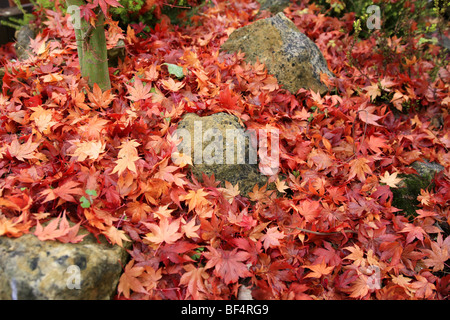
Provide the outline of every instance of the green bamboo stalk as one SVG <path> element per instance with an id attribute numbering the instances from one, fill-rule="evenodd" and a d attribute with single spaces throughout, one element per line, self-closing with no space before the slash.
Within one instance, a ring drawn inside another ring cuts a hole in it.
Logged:
<path id="1" fill-rule="evenodd" d="M 96 84 L 104 91 L 111 89 L 111 84 L 109 76 L 106 42 L 104 24 L 104 16 L 102 12 L 97 15 L 96 26 L 92 27 L 85 19 L 80 19 L 80 28 L 75 30 L 76 42 L 82 76 L 88 78 L 88 83 L 91 88 Z M 68 6 L 74 5 L 79 6 L 87 4 L 84 0 L 66 0 Z"/>

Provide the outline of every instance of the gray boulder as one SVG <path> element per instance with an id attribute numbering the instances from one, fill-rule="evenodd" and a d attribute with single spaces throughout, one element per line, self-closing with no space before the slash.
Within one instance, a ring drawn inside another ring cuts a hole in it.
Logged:
<path id="1" fill-rule="evenodd" d="M 221 46 L 221 50 L 232 52 L 236 52 L 240 51 L 244 52 L 246 61 L 250 63 L 255 63 L 258 58 L 260 62 L 264 63 L 269 73 L 274 75 L 283 86 L 292 93 L 296 93 L 300 88 L 311 89 L 317 92 L 324 93 L 327 89 L 325 85 L 320 81 L 320 73 L 324 73 L 331 77 L 335 76 L 329 70 L 326 61 L 318 48 L 307 36 L 300 32 L 293 22 L 286 17 L 283 13 L 280 13 L 270 18 L 258 20 L 250 25 L 237 29 L 231 33 L 228 40 Z"/>
<path id="2" fill-rule="evenodd" d="M 111 299 L 116 293 L 116 289 L 122 270 L 122 265 L 126 265 L 128 254 L 125 249 L 118 246 L 113 246 L 104 241 L 99 244 L 92 234 L 85 237 L 83 241 L 75 244 L 52 241 L 41 241 L 32 234 L 27 234 L 17 238 L 0 237 L 0 300 L 98 300 Z"/>
<path id="3" fill-rule="evenodd" d="M 251 141 L 250 135 L 239 122 L 237 117 L 226 113 L 219 113 L 204 117 L 200 117 L 193 113 L 187 113 L 178 124 L 177 133 L 178 137 L 183 137 L 182 143 L 178 146 L 178 150 L 186 154 L 190 153 L 193 165 L 191 166 L 192 172 L 198 181 L 203 181 L 202 176 L 203 173 L 209 176 L 214 174 L 216 181 L 222 181 L 222 188 L 226 180 L 234 185 L 238 183 L 242 195 L 246 196 L 249 191 L 257 184 L 261 187 L 267 182 L 267 177 L 259 172 L 257 151 Z M 185 133 L 181 130 L 184 129 Z"/>

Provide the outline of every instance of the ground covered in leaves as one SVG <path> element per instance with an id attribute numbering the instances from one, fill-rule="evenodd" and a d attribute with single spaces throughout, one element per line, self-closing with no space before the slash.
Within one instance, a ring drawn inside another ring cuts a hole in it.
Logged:
<path id="1" fill-rule="evenodd" d="M 286 16 L 319 46 L 336 78 L 324 80 L 331 90 L 324 96 L 305 90 L 292 94 L 281 88 L 261 64 L 247 65 L 242 56 L 218 51 L 233 30 L 268 15 L 268 11 L 256 17 L 259 5 L 251 0 L 240 1 L 218 1 L 217 5 L 205 6 L 193 17 L 191 25 L 175 26 L 165 19 L 147 34 L 139 24 L 122 31 L 115 22 L 109 21 L 107 36 L 109 47 L 123 37 L 128 57 L 111 71 L 112 89 L 103 93 L 98 87 L 90 89 L 80 75 L 73 29 L 67 26 L 68 18 L 60 12 L 48 11 L 44 29 L 32 43 L 33 56 L 27 61 L 17 62 L 11 45 L 2 48 L 2 61 L 7 69 L 0 98 L 0 236 L 17 237 L 33 231 L 40 239 L 79 242 L 77 234 L 79 224 L 96 235 L 104 235 L 113 244 L 131 243 L 129 261 L 119 282 L 117 298 L 142 299 L 236 299 L 241 286 L 249 288 L 256 299 L 445 299 L 449 296 L 450 221 L 449 196 L 450 181 L 449 90 L 449 66 L 437 67 L 433 59 L 441 48 L 433 43 L 419 43 L 419 38 L 410 38 L 407 43 L 396 37 L 388 38 L 385 45 L 391 56 L 376 51 L 377 33 L 365 40 L 356 41 L 352 35 L 354 16 L 348 13 L 343 20 L 326 16 L 313 4 L 293 4 L 285 10 Z M 180 118 L 189 111 L 203 116 L 225 111 L 236 116 L 249 128 L 272 128 L 280 130 L 280 173 L 273 177 L 277 190 L 255 188 L 248 198 L 241 196 L 237 187 L 210 178 L 201 183 L 191 178 L 186 157 L 172 158 L 176 143 L 172 135 Z M 416 217 L 408 216 L 392 205 L 392 189 L 400 184 L 397 174 L 410 172 L 409 164 L 423 159 L 440 163 L 446 169 L 435 178 L 435 187 L 421 191 Z M 168 69 L 172 64 L 184 68 L 181 77 Z"/>

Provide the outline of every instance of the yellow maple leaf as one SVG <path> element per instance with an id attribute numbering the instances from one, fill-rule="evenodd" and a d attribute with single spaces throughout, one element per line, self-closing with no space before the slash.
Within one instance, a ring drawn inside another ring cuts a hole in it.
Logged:
<path id="1" fill-rule="evenodd" d="M 76 157 L 77 157 L 77 161 L 81 162 L 87 159 L 96 160 L 99 158 L 100 154 L 104 152 L 105 147 L 105 143 L 103 143 L 100 141 L 85 141 L 81 142 L 77 140 L 70 141 L 75 145 L 75 149 L 71 156 Z"/>
<path id="2" fill-rule="evenodd" d="M 398 188 L 398 184 L 403 180 L 397 177 L 398 172 L 393 172 L 395 173 L 389 174 L 386 170 L 383 177 L 382 175 L 379 182 L 384 183 L 387 185 L 392 188 Z"/>
<path id="3" fill-rule="evenodd" d="M 195 190 L 197 191 L 189 190 L 188 194 L 184 195 L 181 199 L 182 200 L 189 200 L 189 210 L 187 211 L 192 211 L 194 208 L 202 206 L 210 202 L 204 197 L 208 195 L 208 192 L 205 192 L 203 188 L 199 188 L 201 189 Z"/>
<path id="4" fill-rule="evenodd" d="M 133 139 L 128 141 L 122 142 L 120 149 L 121 149 L 118 154 L 118 160 L 116 160 L 117 165 L 114 168 L 111 174 L 118 172 L 119 176 L 127 169 L 135 173 L 137 173 L 136 169 L 135 162 L 140 159 L 137 149 L 136 149 L 140 144 Z"/>

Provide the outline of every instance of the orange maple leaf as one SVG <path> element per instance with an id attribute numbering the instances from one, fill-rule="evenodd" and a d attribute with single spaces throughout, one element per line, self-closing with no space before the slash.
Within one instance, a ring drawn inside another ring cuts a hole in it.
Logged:
<path id="1" fill-rule="evenodd" d="M 141 144 L 132 139 L 132 140 L 128 140 L 122 143 L 120 147 L 119 146 L 120 150 L 118 154 L 118 160 L 116 160 L 117 165 L 114 168 L 111 174 L 118 172 L 119 176 L 127 169 L 135 173 L 137 173 L 136 169 L 135 162 L 140 159 L 136 148 Z"/>
<path id="2" fill-rule="evenodd" d="M 182 222 L 183 224 L 181 228 L 184 234 L 189 238 L 199 238 L 199 234 L 198 236 L 197 231 L 200 227 L 200 224 L 196 225 L 196 219 L 194 218 L 187 222 L 182 218 Z"/>
<path id="3" fill-rule="evenodd" d="M 72 227 L 71 228 L 66 218 L 65 212 L 63 212 L 61 219 L 61 214 L 56 218 L 53 219 L 48 225 L 44 227 L 37 221 L 36 229 L 34 233 L 40 241 L 51 240 L 58 240 L 62 242 L 69 243 L 76 243 L 81 241 L 88 234 L 76 236 L 79 229 L 80 223 Z"/>
<path id="4" fill-rule="evenodd" d="M 350 167 L 350 171 L 349 175 L 348 180 L 352 180 L 356 175 L 360 181 L 363 182 L 366 180 L 365 174 L 372 174 L 372 171 L 368 165 L 369 161 L 365 158 L 361 157 L 361 158 L 354 159 L 349 163 Z"/>
<path id="5" fill-rule="evenodd" d="M 138 267 L 134 266 L 134 260 L 131 260 L 127 265 L 124 270 L 124 271 L 119 280 L 118 289 L 118 293 L 120 294 L 122 293 L 127 299 L 130 298 L 130 290 L 137 292 L 146 294 L 147 292 L 141 283 L 141 282 L 137 277 L 141 276 L 144 270 L 144 267 Z"/>
<path id="6" fill-rule="evenodd" d="M 123 247 L 123 243 L 122 240 L 126 241 L 130 241 L 123 230 L 120 230 L 113 226 L 109 226 L 106 230 L 102 231 L 102 232 L 109 240 L 112 244 L 117 244 L 121 247 Z"/>
<path id="7" fill-rule="evenodd" d="M 191 295 L 193 299 L 197 300 L 202 299 L 205 297 L 204 293 L 209 293 L 205 285 L 205 281 L 210 277 L 206 271 L 204 267 L 199 267 L 192 264 L 188 264 L 183 267 L 186 272 L 181 276 L 180 283 L 182 285 L 187 285 L 187 290 L 190 296 Z"/>
<path id="8" fill-rule="evenodd" d="M 199 207 L 200 207 L 209 203 L 209 202 L 206 198 L 209 192 L 205 192 L 203 188 L 199 189 L 195 191 L 193 190 L 189 190 L 187 194 L 181 197 L 181 200 L 189 200 L 189 212 L 193 210 L 194 208 Z"/>
<path id="9" fill-rule="evenodd" d="M 12 157 L 14 157 L 20 161 L 25 161 L 25 159 L 33 159 L 37 158 L 35 152 L 36 148 L 40 145 L 40 142 L 37 142 L 33 143 L 32 141 L 32 137 L 30 137 L 26 143 L 20 144 L 17 138 L 13 138 L 13 139 L 10 145 L 7 149 L 7 150 Z"/>
<path id="10" fill-rule="evenodd" d="M 176 219 L 175 221 L 169 223 L 169 219 L 165 218 L 162 218 L 159 223 L 159 225 L 151 223 L 143 223 L 151 232 L 146 234 L 143 240 L 151 244 L 155 244 L 159 245 L 164 242 L 171 244 L 175 242 L 184 235 L 178 231 L 180 227 L 180 219 Z"/>
<path id="11" fill-rule="evenodd" d="M 175 92 L 179 91 L 184 85 L 184 83 L 182 82 L 176 82 L 171 78 L 167 79 L 169 80 L 161 80 L 161 82 L 164 88 L 170 91 Z"/>
<path id="12" fill-rule="evenodd" d="M 313 271 L 313 272 L 307 274 L 305 277 L 306 278 L 310 277 L 311 278 L 319 278 L 325 275 L 326 275 L 330 274 L 333 270 L 334 268 L 333 266 L 327 267 L 325 263 L 323 261 L 319 264 L 318 264 L 306 266 L 304 267 L 307 268 Z"/>
<path id="13" fill-rule="evenodd" d="M 92 92 L 88 92 L 88 97 L 91 102 L 91 107 L 96 108 L 104 109 L 108 107 L 110 103 L 114 100 L 115 96 L 114 94 L 111 94 L 111 89 L 107 90 L 103 93 L 99 86 L 98 86 L 96 82 L 93 87 L 93 91 Z"/>
<path id="14" fill-rule="evenodd" d="M 135 81 L 134 82 L 134 86 L 127 85 L 128 90 L 130 95 L 125 98 L 135 101 L 144 100 L 150 98 L 151 98 L 152 94 L 150 91 L 152 86 L 148 83 L 146 83 L 144 87 L 143 83 L 139 77 L 134 77 Z"/>

